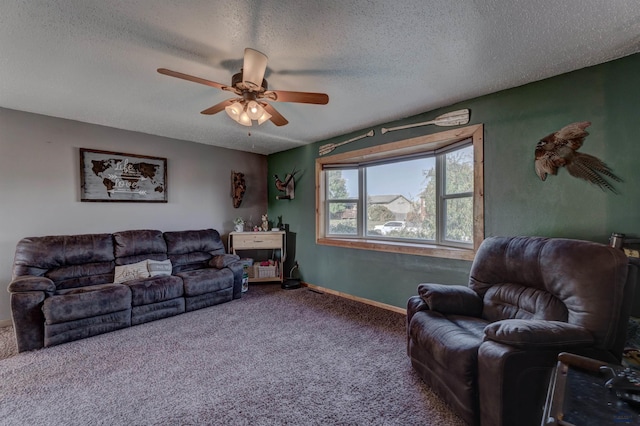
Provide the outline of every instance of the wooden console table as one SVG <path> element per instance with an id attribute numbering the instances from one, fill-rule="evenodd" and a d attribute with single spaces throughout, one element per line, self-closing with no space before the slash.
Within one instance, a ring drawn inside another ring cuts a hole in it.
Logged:
<path id="1" fill-rule="evenodd" d="M 255 282 L 276 281 L 283 282 L 283 266 L 286 259 L 286 231 L 269 231 L 267 232 L 231 232 L 228 237 L 228 243 L 229 251 L 234 254 L 238 254 L 237 251 L 248 250 L 263 250 L 265 249 L 280 250 L 279 275 L 274 277 L 266 277 L 262 278 L 256 277 L 249 278 L 249 282 Z"/>

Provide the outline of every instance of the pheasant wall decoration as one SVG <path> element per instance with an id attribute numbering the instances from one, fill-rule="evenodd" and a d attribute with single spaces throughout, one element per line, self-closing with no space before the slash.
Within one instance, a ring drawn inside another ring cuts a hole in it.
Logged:
<path id="1" fill-rule="evenodd" d="M 570 124 L 540 140 L 535 148 L 535 170 L 540 179 L 544 181 L 548 174 L 556 175 L 559 167 L 565 166 L 567 170 L 572 176 L 583 179 L 599 187 L 603 190 L 608 190 L 617 193 L 614 187 L 606 178 L 610 178 L 618 182 L 623 181 L 602 161 L 592 155 L 576 152 L 582 145 L 584 140 L 589 133 L 585 129 L 592 123 L 585 121 Z"/>

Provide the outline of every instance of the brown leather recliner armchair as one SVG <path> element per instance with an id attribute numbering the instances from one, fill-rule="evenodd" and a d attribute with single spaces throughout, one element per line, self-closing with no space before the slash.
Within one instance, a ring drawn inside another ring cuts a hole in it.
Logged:
<path id="1" fill-rule="evenodd" d="M 637 271 L 622 251 L 597 243 L 576 240 L 533 237 L 491 237 L 482 242 L 472 265 L 468 287 L 425 283 L 418 285 L 419 296 L 409 298 L 407 312 L 408 354 L 415 369 L 427 384 L 467 423 L 487 425 L 539 425 L 550 374 L 556 363 L 558 353 L 564 351 L 615 363 L 620 362 L 625 341 L 627 324 Z"/>

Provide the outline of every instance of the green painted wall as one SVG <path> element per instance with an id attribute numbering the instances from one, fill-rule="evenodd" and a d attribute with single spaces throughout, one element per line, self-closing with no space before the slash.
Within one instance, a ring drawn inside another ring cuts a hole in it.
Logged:
<path id="1" fill-rule="evenodd" d="M 484 123 L 485 235 L 522 235 L 577 238 L 606 243 L 612 231 L 634 236 L 640 235 L 640 143 L 638 135 L 640 88 L 640 53 L 622 59 L 466 101 L 399 121 L 375 125 L 376 135 L 339 148 L 334 153 L 358 149 L 440 131 L 441 127 L 427 126 L 380 135 L 380 128 L 429 120 L 444 112 L 465 108 L 471 109 L 471 124 Z M 295 241 L 295 253 L 290 253 L 299 263 L 301 276 L 306 282 L 399 307 L 405 307 L 407 298 L 416 293 L 417 283 L 438 282 L 448 284 L 466 284 L 471 262 L 321 246 L 315 245 L 315 192 L 314 169 L 319 145 L 349 139 L 370 130 L 366 128 L 343 136 L 268 156 L 269 193 L 268 210 L 270 219 L 275 220 L 281 214 Z M 624 182 L 615 184 L 620 194 L 604 192 L 597 187 L 571 176 L 563 169 L 543 182 L 535 174 L 533 163 L 535 146 L 539 139 L 569 123 L 586 120 L 593 122 L 581 151 L 594 155 L 606 162 Z M 277 201 L 273 174 L 284 175 L 295 166 L 303 171 L 296 179 L 295 200 Z"/>

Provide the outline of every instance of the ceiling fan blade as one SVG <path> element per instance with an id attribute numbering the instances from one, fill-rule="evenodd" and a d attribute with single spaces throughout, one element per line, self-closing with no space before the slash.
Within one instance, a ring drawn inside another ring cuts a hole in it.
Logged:
<path id="1" fill-rule="evenodd" d="M 217 113 L 223 110 L 228 106 L 232 104 L 237 99 L 228 99 L 226 100 L 221 102 L 213 106 L 202 111 L 201 110 L 201 114 L 212 115 Z"/>
<path id="2" fill-rule="evenodd" d="M 264 108 L 271 116 L 270 121 L 271 121 L 277 126 L 282 126 L 288 124 L 288 120 L 286 120 L 274 107 L 267 103 L 263 103 L 265 104 L 262 104 Z"/>
<path id="3" fill-rule="evenodd" d="M 260 89 L 266 69 L 268 59 L 266 55 L 256 50 L 247 47 L 244 52 L 244 63 L 242 72 L 243 74 L 243 83 L 248 87 L 254 89 Z"/>
<path id="4" fill-rule="evenodd" d="M 170 70 L 164 68 L 160 68 L 156 70 L 162 74 L 198 83 L 212 87 L 220 89 L 225 90 L 226 85 L 221 84 L 216 82 L 193 76 L 186 74 Z"/>
<path id="5" fill-rule="evenodd" d="M 274 101 L 283 102 L 305 103 L 314 104 L 326 104 L 330 101 L 328 95 L 323 93 L 301 92 L 289 91 L 276 90 L 264 92 L 264 96 Z"/>

